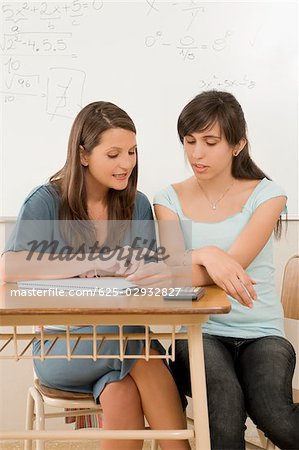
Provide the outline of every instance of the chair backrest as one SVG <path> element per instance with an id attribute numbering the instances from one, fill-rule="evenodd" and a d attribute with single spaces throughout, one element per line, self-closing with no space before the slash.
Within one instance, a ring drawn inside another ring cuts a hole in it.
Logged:
<path id="1" fill-rule="evenodd" d="M 282 284 L 281 301 L 283 305 L 284 311 L 284 317 L 286 318 L 299 320 L 299 255 L 295 255 L 289 259 L 285 267 Z"/>

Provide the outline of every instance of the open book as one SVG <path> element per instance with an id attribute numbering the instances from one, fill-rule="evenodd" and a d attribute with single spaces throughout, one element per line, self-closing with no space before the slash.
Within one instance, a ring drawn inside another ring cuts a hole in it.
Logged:
<path id="1" fill-rule="evenodd" d="M 39 289 L 43 290 L 56 289 L 60 289 L 65 291 L 74 290 L 81 290 L 79 291 L 87 290 L 92 291 L 94 294 L 105 295 L 105 293 L 109 295 L 121 295 L 128 294 L 130 295 L 128 290 L 137 288 L 137 286 L 124 278 L 120 277 L 76 278 L 59 279 L 37 280 L 33 280 L 19 281 L 17 286 L 21 289 Z"/>

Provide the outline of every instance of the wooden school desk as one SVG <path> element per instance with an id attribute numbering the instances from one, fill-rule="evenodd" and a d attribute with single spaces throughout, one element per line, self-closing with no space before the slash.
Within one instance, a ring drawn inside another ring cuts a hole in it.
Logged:
<path id="1" fill-rule="evenodd" d="M 206 294 L 198 302 L 184 301 L 166 301 L 160 296 L 121 296 L 115 297 L 87 296 L 34 296 L 19 297 L 13 295 L 13 289 L 18 289 L 16 284 L 1 284 L 0 289 L 0 348 L 0 358 L 13 358 L 17 360 L 32 358 L 31 351 L 32 339 L 45 337 L 42 330 L 40 335 L 21 332 L 20 326 L 67 325 L 88 325 L 111 324 L 119 326 L 119 335 L 113 335 L 120 343 L 120 354 L 114 357 L 126 358 L 124 349 L 127 339 L 145 339 L 145 355 L 137 355 L 145 359 L 162 356 L 149 355 L 150 339 L 170 339 L 172 344 L 179 338 L 188 338 L 190 363 L 192 394 L 194 407 L 194 430 L 139 430 L 130 432 L 130 437 L 141 439 L 153 439 L 166 438 L 170 439 L 195 438 L 196 450 L 210 450 L 210 444 L 206 392 L 201 324 L 208 320 L 209 314 L 221 314 L 230 312 L 230 304 L 225 294 L 220 288 L 213 286 L 206 288 Z M 0 432 L 0 440 L 18 440 L 27 438 L 38 439 L 78 439 L 125 438 L 128 431 L 116 431 L 91 429 L 86 435 L 86 430 L 46 431 L 28 431 Z M 87 357 L 95 359 L 99 357 L 98 344 L 104 336 L 96 333 L 96 327 L 92 335 L 85 335 L 81 338 L 94 339 L 94 352 Z M 122 325 L 145 325 L 144 334 L 125 335 L 122 330 Z M 71 359 L 75 357 L 70 347 L 70 335 L 67 328 L 66 333 L 57 333 L 58 338 L 67 340 L 67 350 L 64 358 Z M 172 330 L 166 333 L 154 333 L 148 328 L 155 325 L 169 325 Z M 187 332 L 182 335 L 176 332 L 181 324 L 187 325 Z M 42 354 L 41 358 L 54 358 L 53 354 Z M 72 334 L 71 338 L 82 339 Z M 174 359 L 174 353 L 167 357 Z M 12 350 L 10 354 L 9 346 Z"/>

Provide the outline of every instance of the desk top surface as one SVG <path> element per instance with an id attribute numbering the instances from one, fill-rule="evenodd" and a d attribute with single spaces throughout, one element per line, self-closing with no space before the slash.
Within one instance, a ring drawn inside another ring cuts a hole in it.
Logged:
<path id="1" fill-rule="evenodd" d="M 162 315 L 176 315 L 221 314 L 230 312 L 230 304 L 224 291 L 216 286 L 207 286 L 205 294 L 199 301 L 192 302 L 190 301 L 164 300 L 162 296 L 102 296 L 66 296 L 49 295 L 37 296 L 23 296 L 15 295 L 14 291 L 18 285 L 9 283 L 0 285 L 0 316 L 19 315 L 17 316 L 30 315 L 38 315 L 42 314 L 51 316 L 56 315 L 91 315 L 95 314 L 108 315 L 126 314 L 135 315 L 145 314 Z"/>

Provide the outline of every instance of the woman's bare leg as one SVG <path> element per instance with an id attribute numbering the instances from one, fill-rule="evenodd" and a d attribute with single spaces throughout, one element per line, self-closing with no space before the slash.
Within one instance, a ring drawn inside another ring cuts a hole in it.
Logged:
<path id="1" fill-rule="evenodd" d="M 180 397 L 174 380 L 169 370 L 161 359 L 150 359 L 149 361 L 141 360 L 137 361 L 130 373 L 138 388 L 142 404 L 142 408 L 145 416 L 149 424 L 152 429 L 186 429 L 186 420 L 182 408 Z M 176 440 L 161 440 L 159 444 L 162 450 L 190 450 L 189 441 Z M 152 348 L 151 353 L 158 353 Z"/>
<path id="2" fill-rule="evenodd" d="M 142 408 L 141 401 L 138 389 L 133 379 L 128 375 L 121 381 L 107 384 L 100 396 L 100 402 L 102 406 L 104 418 L 103 421 L 103 429 L 108 430 L 119 429 L 117 430 L 136 429 L 142 429 L 145 427 L 144 422 L 144 414 Z M 141 450 L 143 445 L 143 441 L 137 440 L 103 440 L 101 443 L 101 450 Z"/>

